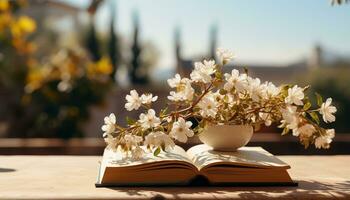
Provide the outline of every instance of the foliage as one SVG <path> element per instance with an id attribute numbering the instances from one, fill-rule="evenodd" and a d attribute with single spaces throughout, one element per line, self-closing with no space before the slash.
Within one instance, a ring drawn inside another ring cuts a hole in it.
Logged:
<path id="1" fill-rule="evenodd" d="M 19 127 L 21 120 L 21 116 L 23 116 L 23 111 L 21 103 L 21 98 L 24 93 L 25 78 L 27 73 L 28 67 L 35 65 L 36 61 L 32 55 L 36 48 L 35 44 L 30 41 L 30 37 L 36 29 L 36 23 L 30 17 L 21 15 L 19 16 L 13 14 L 26 3 L 23 1 L 4 1 L 0 1 L 0 89 L 3 94 L 2 97 L 2 102 L 0 106 L 0 117 L 5 118 L 10 125 L 10 127 Z"/>
<path id="2" fill-rule="evenodd" d="M 346 133 L 350 132 L 350 126 L 347 114 L 350 112 L 350 81 L 349 77 L 350 71 L 350 63 L 338 62 L 339 63 L 334 63 L 329 66 L 324 66 L 301 77 L 300 78 L 299 82 L 304 83 L 306 79 L 313 86 L 310 90 L 311 93 L 317 91 L 323 96 L 330 96 L 334 97 L 334 102 L 337 107 L 342 107 L 337 113 L 337 120 L 334 125 L 336 128 L 337 132 L 341 132 Z M 310 100 L 316 101 L 315 97 Z"/>
<path id="3" fill-rule="evenodd" d="M 30 39 L 30 34 L 34 33 L 36 28 L 36 23 L 30 18 L 26 16 L 16 16 L 12 13 L 21 6 L 16 4 L 23 1 L 1 1 L 0 6 L 0 39 L 2 58 L 0 61 L 0 66 L 1 74 L 0 85 L 3 90 L 9 91 L 11 106 L 3 105 L 8 111 L 6 114 L 14 113 L 14 116 L 7 116 L 10 120 L 10 137 L 54 137 L 69 138 L 75 136 L 83 136 L 81 129 L 81 122 L 87 119 L 89 116 L 88 108 L 92 105 L 102 102 L 110 88 L 111 82 L 111 74 L 113 69 L 109 59 L 105 57 L 100 58 L 94 62 L 90 60 L 86 52 L 78 47 L 74 49 L 62 49 L 51 55 L 45 55 L 43 59 L 37 60 L 33 55 L 36 46 Z"/>
<path id="4" fill-rule="evenodd" d="M 36 115 L 31 117 L 32 121 L 30 121 L 31 127 L 27 132 L 31 136 L 69 138 L 75 136 L 83 136 L 79 126 L 82 121 L 88 119 L 89 113 L 88 109 L 91 105 L 101 103 L 109 88 L 111 81 L 109 76 L 112 71 L 112 66 L 107 58 L 103 58 L 96 63 L 91 63 L 84 54 L 80 54 L 71 50 L 62 50 L 50 58 L 48 63 L 40 65 L 36 68 L 31 68 L 28 74 L 26 89 L 27 95 L 23 96 L 26 100 L 25 105 L 35 110 L 27 115 Z"/>

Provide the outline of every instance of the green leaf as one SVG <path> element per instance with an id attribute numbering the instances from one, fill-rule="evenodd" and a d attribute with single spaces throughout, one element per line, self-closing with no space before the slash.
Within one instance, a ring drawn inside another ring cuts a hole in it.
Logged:
<path id="1" fill-rule="evenodd" d="M 284 85 L 280 86 L 281 90 L 281 93 L 283 97 L 289 96 L 288 95 L 288 89 L 292 87 L 292 85 L 290 84 L 282 84 Z"/>
<path id="2" fill-rule="evenodd" d="M 291 89 L 293 85 L 291 84 L 282 84 L 281 87 L 282 90 L 288 90 L 290 87 Z"/>
<path id="3" fill-rule="evenodd" d="M 134 124 L 137 122 L 135 120 L 127 116 L 126 119 L 126 121 L 129 126 Z"/>
<path id="4" fill-rule="evenodd" d="M 309 109 L 311 106 L 311 104 L 309 100 L 304 104 L 303 109 L 305 111 L 309 110 Z"/>
<path id="5" fill-rule="evenodd" d="M 318 124 L 320 123 L 319 117 L 318 116 L 316 112 L 312 112 L 308 113 L 313 120 Z"/>
<path id="6" fill-rule="evenodd" d="M 224 89 L 220 89 L 219 92 L 222 96 L 223 95 L 227 94 L 227 91 Z"/>
<path id="7" fill-rule="evenodd" d="M 220 80 L 222 79 L 222 72 L 221 74 L 218 70 L 216 73 L 215 71 L 215 77 Z"/>
<path id="8" fill-rule="evenodd" d="M 153 153 L 154 156 L 158 156 L 161 151 L 161 148 L 159 146 Z"/>
<path id="9" fill-rule="evenodd" d="M 287 134 L 289 131 L 290 130 L 286 127 L 285 127 L 282 132 L 281 134 L 282 136 Z"/>
<path id="10" fill-rule="evenodd" d="M 160 111 L 160 116 L 163 116 L 167 114 L 168 108 L 169 107 L 166 107 Z"/>
<path id="11" fill-rule="evenodd" d="M 321 104 L 322 106 L 323 100 L 322 96 L 318 93 L 317 92 L 315 93 L 317 100 L 317 104 L 320 108 Z"/>

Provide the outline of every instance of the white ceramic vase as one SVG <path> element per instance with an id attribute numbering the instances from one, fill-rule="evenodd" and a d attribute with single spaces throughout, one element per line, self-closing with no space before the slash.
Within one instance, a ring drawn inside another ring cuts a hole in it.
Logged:
<path id="1" fill-rule="evenodd" d="M 205 144 L 212 147 L 215 151 L 235 151 L 239 148 L 245 146 L 250 140 L 253 134 L 253 127 L 249 125 L 212 125 L 205 128 L 203 132 L 199 134 L 199 139 Z"/>

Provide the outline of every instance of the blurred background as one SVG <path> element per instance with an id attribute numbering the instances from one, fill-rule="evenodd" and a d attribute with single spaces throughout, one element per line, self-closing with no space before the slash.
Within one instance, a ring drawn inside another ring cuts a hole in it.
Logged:
<path id="1" fill-rule="evenodd" d="M 281 130 L 273 126 L 256 133 L 249 145 L 259 145 L 275 154 L 350 154 L 350 119 L 347 115 L 350 111 L 350 4 L 345 1 L 291 1 L 255 0 L 251 1 L 175 0 L 166 1 L 158 0 L 147 1 L 137 0 L 16 0 L 12 1 L 0 0 L 0 154 L 60 154 L 101 155 L 105 145 L 100 128 L 103 123 L 103 117 L 112 112 L 116 113 L 118 123 L 125 124 L 125 116 L 130 115 L 137 118 L 138 112 L 127 112 L 124 108 L 126 94 L 132 89 L 142 92 L 150 92 L 159 96 L 156 111 L 164 105 L 169 90 L 165 81 L 176 73 L 188 76 L 195 62 L 207 58 L 216 59 L 215 51 L 218 46 L 232 50 L 236 55 L 236 59 L 226 68 L 227 70 L 248 68 L 250 75 L 276 83 L 294 83 L 302 86 L 311 85 L 311 92 L 318 91 L 323 97 L 332 97 L 338 109 L 335 127 L 337 134 L 330 150 L 304 149 L 293 136 L 280 136 Z M 198 142 L 195 137 L 187 147 Z"/>

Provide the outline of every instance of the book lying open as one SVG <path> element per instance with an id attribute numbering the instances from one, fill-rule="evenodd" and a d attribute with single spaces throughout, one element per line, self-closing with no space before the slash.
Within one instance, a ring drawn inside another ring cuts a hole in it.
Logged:
<path id="1" fill-rule="evenodd" d="M 173 150 L 166 152 L 161 152 L 158 156 L 154 156 L 151 152 L 139 160 L 134 160 L 130 158 L 125 158 L 122 153 L 105 150 L 100 165 L 96 186 L 141 186 L 152 185 L 156 186 L 161 185 L 185 185 L 190 184 L 196 180 L 206 180 L 208 184 L 217 185 L 226 185 L 230 184 L 237 185 L 295 185 L 286 170 L 291 167 L 260 147 L 243 147 L 234 152 L 220 152 L 214 151 L 207 145 L 201 144 L 190 148 L 187 152 L 179 146 L 175 146 Z"/>

